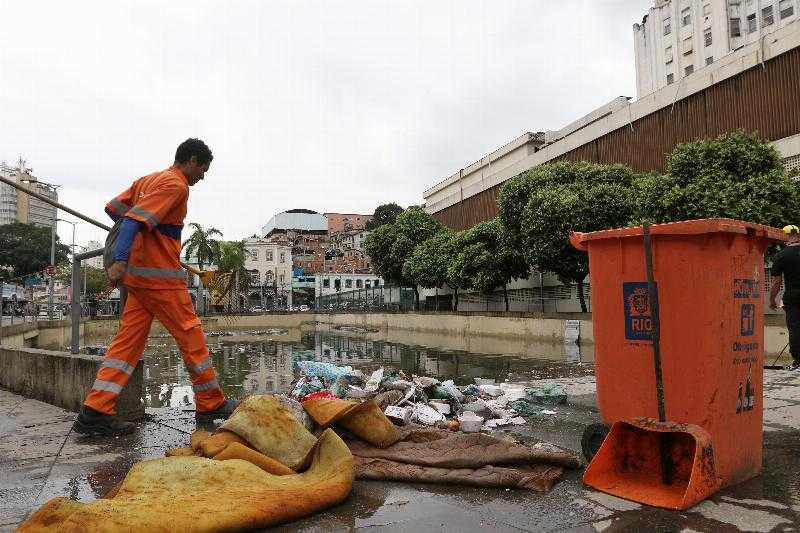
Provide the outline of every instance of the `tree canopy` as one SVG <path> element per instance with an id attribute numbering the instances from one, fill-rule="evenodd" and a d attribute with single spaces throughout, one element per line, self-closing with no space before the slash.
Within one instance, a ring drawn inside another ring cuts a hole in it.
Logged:
<path id="1" fill-rule="evenodd" d="M 644 175 L 633 183 L 637 200 L 635 221 L 665 222 L 705 218 L 731 218 L 779 227 L 797 221 L 800 196 L 797 183 L 791 180 L 782 165 L 779 154 L 774 148 L 753 134 L 738 131 L 723 135 L 715 139 L 701 139 L 678 145 L 668 158 L 667 175 Z"/>
<path id="2" fill-rule="evenodd" d="M 380 204 L 375 210 L 372 219 L 367 222 L 366 227 L 367 230 L 372 230 L 380 226 L 394 223 L 398 215 L 403 214 L 404 209 L 396 203 Z"/>
<path id="3" fill-rule="evenodd" d="M 10 269 L 0 268 L 0 277 L 7 279 L 36 273 L 41 271 L 50 264 L 51 228 L 16 222 L 0 226 L 0 266 L 10 267 Z M 56 265 L 67 262 L 68 258 L 69 247 L 62 244 L 56 234 Z"/>
<path id="4" fill-rule="evenodd" d="M 527 277 L 530 269 L 525 257 L 511 240 L 509 235 L 497 218 L 482 222 L 463 232 L 454 243 L 455 252 L 449 267 L 449 277 L 479 292 L 486 294 L 490 293 L 498 287 L 503 287 L 506 301 L 506 311 L 509 307 L 506 289 L 506 285 L 514 279 Z"/>
<path id="5" fill-rule="evenodd" d="M 190 222 L 189 226 L 193 231 L 187 240 L 182 243 L 185 250 L 185 259 L 189 260 L 192 256 L 196 256 L 199 267 L 201 271 L 205 265 L 214 265 L 220 258 L 220 241 L 214 238 L 214 236 L 222 237 L 222 233 L 216 228 L 211 228 L 205 229 L 199 224 Z"/>
<path id="6" fill-rule="evenodd" d="M 405 277 L 403 273 L 403 266 L 418 245 L 443 230 L 441 224 L 421 208 L 413 205 L 399 215 L 394 223 L 382 225 L 370 232 L 364 240 L 362 245 L 376 270 L 386 281 L 402 286 L 411 286 L 414 290 L 418 306 L 418 290 L 414 280 Z"/>

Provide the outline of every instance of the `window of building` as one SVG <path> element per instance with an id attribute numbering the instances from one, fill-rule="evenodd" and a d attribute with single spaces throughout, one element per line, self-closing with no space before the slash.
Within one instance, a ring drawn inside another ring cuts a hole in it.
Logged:
<path id="1" fill-rule="evenodd" d="M 273 252 L 271 251 L 266 251 L 265 257 L 266 255 L 266 261 L 270 262 L 273 261 Z"/>
<path id="2" fill-rule="evenodd" d="M 685 38 L 682 43 L 682 49 L 683 55 L 688 55 L 692 53 L 693 47 L 693 40 L 691 36 Z"/>
<path id="3" fill-rule="evenodd" d="M 283 285 L 285 281 L 285 277 L 282 273 L 279 277 L 279 282 L 282 286 Z"/>
<path id="4" fill-rule="evenodd" d="M 282 252 L 280 254 L 280 263 L 285 263 L 285 254 L 286 253 Z"/>
<path id="5" fill-rule="evenodd" d="M 374 286 L 377 287 L 379 286 L 380 280 L 376 279 L 374 282 Z"/>
<path id="6" fill-rule="evenodd" d="M 681 16 L 682 26 L 687 26 L 691 24 L 691 9 L 692 8 L 688 7 L 681 10 Z"/>
<path id="7" fill-rule="evenodd" d="M 672 73 L 668 73 L 666 77 L 666 82 L 668 86 L 674 82 L 674 74 Z"/>
<path id="8" fill-rule="evenodd" d="M 748 15 L 747 20 L 748 33 L 755 33 L 757 30 L 757 26 L 756 15 L 754 14 L 750 14 L 752 15 Z"/>
<path id="9" fill-rule="evenodd" d="M 357 279 L 359 280 L 356 280 L 356 288 L 362 288 L 363 284 L 361 279 Z"/>
<path id="10" fill-rule="evenodd" d="M 685 74 L 688 75 L 692 74 L 694 70 L 694 66 L 693 65 L 689 65 L 685 67 Z"/>
<path id="11" fill-rule="evenodd" d="M 762 27 L 771 26 L 774 22 L 774 15 L 773 6 L 767 6 L 762 9 Z"/>
<path id="12" fill-rule="evenodd" d="M 713 41 L 713 36 L 711 28 L 704 31 L 704 43 L 706 47 L 708 47 L 712 45 Z"/>
<path id="13" fill-rule="evenodd" d="M 323 288 L 329 288 L 330 286 L 330 279 L 326 278 L 322 280 L 322 284 Z"/>
<path id="14" fill-rule="evenodd" d="M 334 282 L 334 286 L 335 290 L 339 291 L 341 288 L 341 279 L 335 279 Z"/>
<path id="15" fill-rule="evenodd" d="M 703 7 L 703 14 L 706 18 L 710 16 L 711 15 L 712 9 L 711 4 L 704 4 Z"/>
<path id="16" fill-rule="evenodd" d="M 673 50 L 672 46 L 670 46 L 665 49 L 665 60 L 666 64 L 671 64 L 674 58 Z"/>
<path id="17" fill-rule="evenodd" d="M 365 288 L 371 288 L 371 280 L 365 280 Z"/>
<path id="18" fill-rule="evenodd" d="M 738 18 L 730 18 L 730 31 L 731 37 L 741 37 L 741 20 Z"/>
<path id="19" fill-rule="evenodd" d="M 352 279 L 346 279 L 345 282 L 345 288 L 352 288 Z"/>
<path id="20" fill-rule="evenodd" d="M 794 14 L 794 4 L 793 0 L 780 0 L 779 5 L 780 16 L 781 20 L 790 17 Z"/>
<path id="21" fill-rule="evenodd" d="M 669 17 L 665 17 L 663 23 L 663 27 L 664 25 L 663 31 L 663 35 L 669 35 L 671 32 L 671 18 Z"/>
<path id="22" fill-rule="evenodd" d="M 708 65 L 712 64 L 714 60 L 713 56 L 711 57 L 707 57 L 705 61 L 706 65 Z"/>

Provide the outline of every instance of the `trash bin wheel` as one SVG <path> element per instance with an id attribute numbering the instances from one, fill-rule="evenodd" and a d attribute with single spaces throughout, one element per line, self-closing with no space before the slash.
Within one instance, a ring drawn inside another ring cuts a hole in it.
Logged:
<path id="1" fill-rule="evenodd" d="M 609 429 L 604 423 L 596 423 L 588 426 L 584 431 L 581 440 L 581 447 L 587 462 L 590 462 L 601 446 L 605 438 L 609 434 Z"/>

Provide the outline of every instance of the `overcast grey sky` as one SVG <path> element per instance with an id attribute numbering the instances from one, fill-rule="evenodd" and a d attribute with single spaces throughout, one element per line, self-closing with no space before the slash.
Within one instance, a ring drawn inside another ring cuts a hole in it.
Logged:
<path id="1" fill-rule="evenodd" d="M 632 24 L 641 20 L 652 0 L 586 1 L 577 0 L 475 1 L 226 1 L 47 2 L 0 0 L 3 28 L 0 37 L 0 159 L 12 164 L 21 155 L 40 177 L 61 185 L 60 201 L 103 220 L 103 204 L 137 177 L 170 165 L 177 144 L 191 135 L 205 139 L 216 156 L 205 181 L 191 189 L 187 221 L 220 228 L 229 240 L 252 235 L 276 212 L 301 206 L 323 212 L 371 213 L 378 204 L 394 201 L 404 206 L 422 201 L 423 190 L 526 131 L 557 129 L 618 95 L 635 96 Z M 77 243 L 105 236 L 84 222 L 77 228 Z M 71 242 L 71 226 L 62 223 L 59 234 L 66 243 Z"/>

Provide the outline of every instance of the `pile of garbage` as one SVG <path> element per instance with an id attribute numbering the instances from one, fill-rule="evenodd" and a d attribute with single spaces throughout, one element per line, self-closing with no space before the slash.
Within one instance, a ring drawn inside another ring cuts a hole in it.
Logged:
<path id="1" fill-rule="evenodd" d="M 474 383 L 464 386 L 457 386 L 452 379 L 443 381 L 427 376 L 407 375 L 401 370 L 381 367 L 367 376 L 361 370 L 314 360 L 302 360 L 302 356 L 294 361 L 295 370 L 299 375 L 290 392 L 291 398 L 301 402 L 317 398 L 343 399 L 359 401 L 374 400 L 392 422 L 400 426 L 412 423 L 469 433 L 506 426 L 527 424 L 525 417 L 555 413 L 543 408 L 565 403 L 567 398 L 562 388 L 555 384 L 538 388 L 527 387 L 522 384 L 504 382 L 499 384 L 493 379 L 475 378 Z"/>

